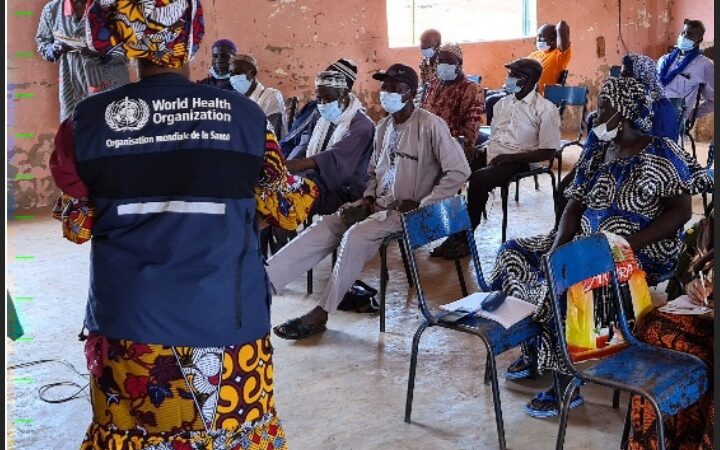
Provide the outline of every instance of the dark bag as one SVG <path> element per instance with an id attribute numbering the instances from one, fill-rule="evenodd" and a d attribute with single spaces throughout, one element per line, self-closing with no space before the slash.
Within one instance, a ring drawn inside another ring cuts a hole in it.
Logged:
<path id="1" fill-rule="evenodd" d="M 352 311 L 364 313 L 373 313 L 379 311 L 379 306 L 375 298 L 377 294 L 377 290 L 371 287 L 360 280 L 356 280 L 351 289 L 347 292 L 338 306 L 338 310 L 343 311 Z"/>

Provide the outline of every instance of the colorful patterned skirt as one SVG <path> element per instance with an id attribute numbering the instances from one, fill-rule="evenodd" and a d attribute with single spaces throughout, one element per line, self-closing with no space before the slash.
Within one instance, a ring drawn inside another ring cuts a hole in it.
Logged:
<path id="1" fill-rule="evenodd" d="M 711 381 L 714 367 L 713 320 L 705 317 L 666 314 L 655 310 L 646 316 L 637 335 L 642 340 L 653 345 L 691 354 L 702 359 L 709 367 Z M 713 390 L 711 389 L 698 402 L 665 421 L 666 446 L 668 450 L 713 450 L 714 412 Z M 649 402 L 638 396 L 633 396 L 631 407 L 631 431 L 629 443 L 629 450 L 651 450 L 657 448 L 656 417 L 653 409 Z"/>
<path id="2" fill-rule="evenodd" d="M 284 432 L 276 415 L 274 402 L 272 352 L 269 336 L 244 345 L 221 347 L 175 347 L 147 344 L 90 335 L 86 344 L 86 354 L 91 377 L 90 383 L 93 418 L 80 450 L 287 450 L 287 445 Z"/>

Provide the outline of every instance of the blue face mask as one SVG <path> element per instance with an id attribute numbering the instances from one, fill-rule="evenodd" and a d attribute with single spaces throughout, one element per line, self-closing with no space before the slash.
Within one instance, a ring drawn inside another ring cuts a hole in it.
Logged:
<path id="1" fill-rule="evenodd" d="M 681 35 L 678 36 L 676 47 L 685 52 L 692 50 L 695 46 L 695 42 Z"/>
<path id="2" fill-rule="evenodd" d="M 550 45 L 545 41 L 541 40 L 536 40 L 536 47 L 538 51 L 542 51 L 544 52 L 549 50 L 550 49 Z"/>
<path id="3" fill-rule="evenodd" d="M 321 116 L 326 120 L 333 123 L 342 115 L 342 110 L 339 105 L 339 100 L 335 100 L 335 101 L 327 103 L 318 103 L 317 108 Z"/>
<path id="4" fill-rule="evenodd" d="M 515 77 L 507 77 L 505 84 L 505 89 L 508 93 L 513 94 L 520 92 L 522 89 L 522 87 L 518 85 L 519 79 Z"/>
<path id="5" fill-rule="evenodd" d="M 245 74 L 239 75 L 232 75 L 230 78 L 230 82 L 233 88 L 238 92 L 244 95 L 247 93 L 252 83 L 252 80 L 248 80 Z"/>
<path id="6" fill-rule="evenodd" d="M 383 109 L 388 113 L 393 114 L 403 109 L 407 102 L 402 102 L 402 94 L 396 93 L 391 93 L 384 91 L 380 91 L 380 102 Z"/>
<path id="7" fill-rule="evenodd" d="M 427 48 L 421 49 L 421 53 L 423 57 L 428 59 L 432 57 L 435 53 L 435 52 L 434 48 L 430 47 L 431 48 Z"/>
<path id="8" fill-rule="evenodd" d="M 458 66 L 444 63 L 439 63 L 436 70 L 437 75 L 441 80 L 446 81 L 451 81 L 457 79 L 457 70 Z"/>

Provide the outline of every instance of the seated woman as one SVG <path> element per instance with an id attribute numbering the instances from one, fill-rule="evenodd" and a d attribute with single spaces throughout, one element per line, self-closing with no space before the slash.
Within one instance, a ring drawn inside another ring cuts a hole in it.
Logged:
<path id="1" fill-rule="evenodd" d="M 552 314 L 548 299 L 548 287 L 541 264 L 542 256 L 553 249 L 578 237 L 605 231 L 624 237 L 635 252 L 639 263 L 650 278 L 672 271 L 682 247 L 680 236 L 683 225 L 691 216 L 691 195 L 711 182 L 698 163 L 671 140 L 648 135 L 651 125 L 651 101 L 644 86 L 633 78 L 621 77 L 607 80 L 602 87 L 598 101 L 598 125 L 594 131 L 598 139 L 584 149 L 574 181 L 566 193 L 569 200 L 557 230 L 545 235 L 508 241 L 501 247 L 491 281 L 491 288 L 539 305 L 533 318 L 545 326 L 538 343 L 537 365 L 540 370 L 547 369 L 567 373 L 556 345 L 551 324 Z M 533 417 L 549 417 L 558 413 L 557 402 L 552 388 L 535 397 L 526 407 L 526 412 Z M 508 369 L 509 378 L 518 373 L 530 371 L 534 364 L 524 348 L 525 354 Z M 571 406 L 578 406 L 583 402 L 578 393 Z M 560 376 L 562 382 L 568 382 L 567 377 Z"/>
<path id="2" fill-rule="evenodd" d="M 713 233 L 713 210 L 708 219 L 704 219 L 696 228 L 697 242 L 688 268 L 677 275 L 684 281 L 691 280 L 685 284 L 685 290 L 691 301 L 698 305 L 707 305 L 711 308 L 709 313 L 702 315 L 676 315 L 654 310 L 645 317 L 637 334 L 637 338 L 656 346 L 689 353 L 703 360 L 710 370 L 709 379 L 714 380 L 714 345 L 713 278 L 714 246 Z M 695 404 L 679 413 L 665 423 L 666 449 L 713 450 L 714 416 L 713 390 L 711 389 Z M 655 423 L 656 417 L 652 407 L 643 397 L 633 396 L 631 406 L 631 431 L 629 445 L 630 450 L 649 450 L 657 448 L 657 439 Z"/>

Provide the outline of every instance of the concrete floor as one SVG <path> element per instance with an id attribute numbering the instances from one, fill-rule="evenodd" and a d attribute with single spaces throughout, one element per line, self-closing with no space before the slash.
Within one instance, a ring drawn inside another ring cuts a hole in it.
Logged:
<path id="1" fill-rule="evenodd" d="M 339 312 L 331 317 L 326 333 L 298 343 L 274 338 L 277 406 L 287 432 L 290 448 L 302 450 L 419 449 L 498 449 L 491 390 L 483 384 L 484 350 L 477 338 L 443 330 L 427 330 L 421 344 L 412 424 L 404 424 L 403 417 L 411 336 L 421 320 L 414 291 L 407 287 L 397 246 L 391 247 L 387 333 L 378 333 L 378 316 Z M 76 339 L 83 320 L 88 279 L 89 245 L 78 246 L 62 239 L 59 224 L 45 210 L 26 213 L 36 215 L 31 221 L 12 221 L 9 225 L 9 289 L 13 296 L 34 297 L 17 305 L 29 341 L 8 343 L 8 365 L 48 358 L 66 359 L 81 372 L 86 372 L 82 344 Z M 60 364 L 44 364 L 8 373 L 9 449 L 76 450 L 90 419 L 89 402 L 84 398 L 60 405 L 41 402 L 36 391 L 42 385 L 63 380 L 84 384 L 84 379 Z M 497 358 L 508 449 L 554 449 L 557 419 L 534 420 L 523 414 L 522 407 L 539 388 L 548 384 L 549 377 L 527 382 L 508 382 L 501 377 L 510 362 L 518 356 L 517 348 Z M 582 390 L 587 404 L 571 413 L 566 449 L 618 449 L 624 411 L 611 409 L 611 391 L 592 387 Z M 529 179 L 522 187 L 519 205 L 510 201 L 509 238 L 546 232 L 553 224 L 548 180 L 535 192 Z M 429 299 L 435 304 L 444 304 L 460 296 L 452 263 L 428 258 L 422 251 L 418 258 Z M 314 306 L 315 296 L 306 296 L 304 276 L 274 298 L 272 323 L 277 324 L 302 313 Z M 486 275 L 490 272 L 500 240 L 501 211 L 497 191 L 488 214 L 489 220 L 478 228 L 476 237 Z M 316 293 L 325 285 L 330 268 L 328 257 L 315 272 Z M 361 277 L 371 285 L 378 286 L 379 263 L 376 257 Z M 565 161 L 574 161 L 577 152 L 570 149 Z M 62 388 L 51 396 L 73 392 L 73 388 Z M 693 211 L 701 212 L 701 201 L 696 197 Z M 33 260 L 17 260 L 15 256 L 33 256 Z"/>

